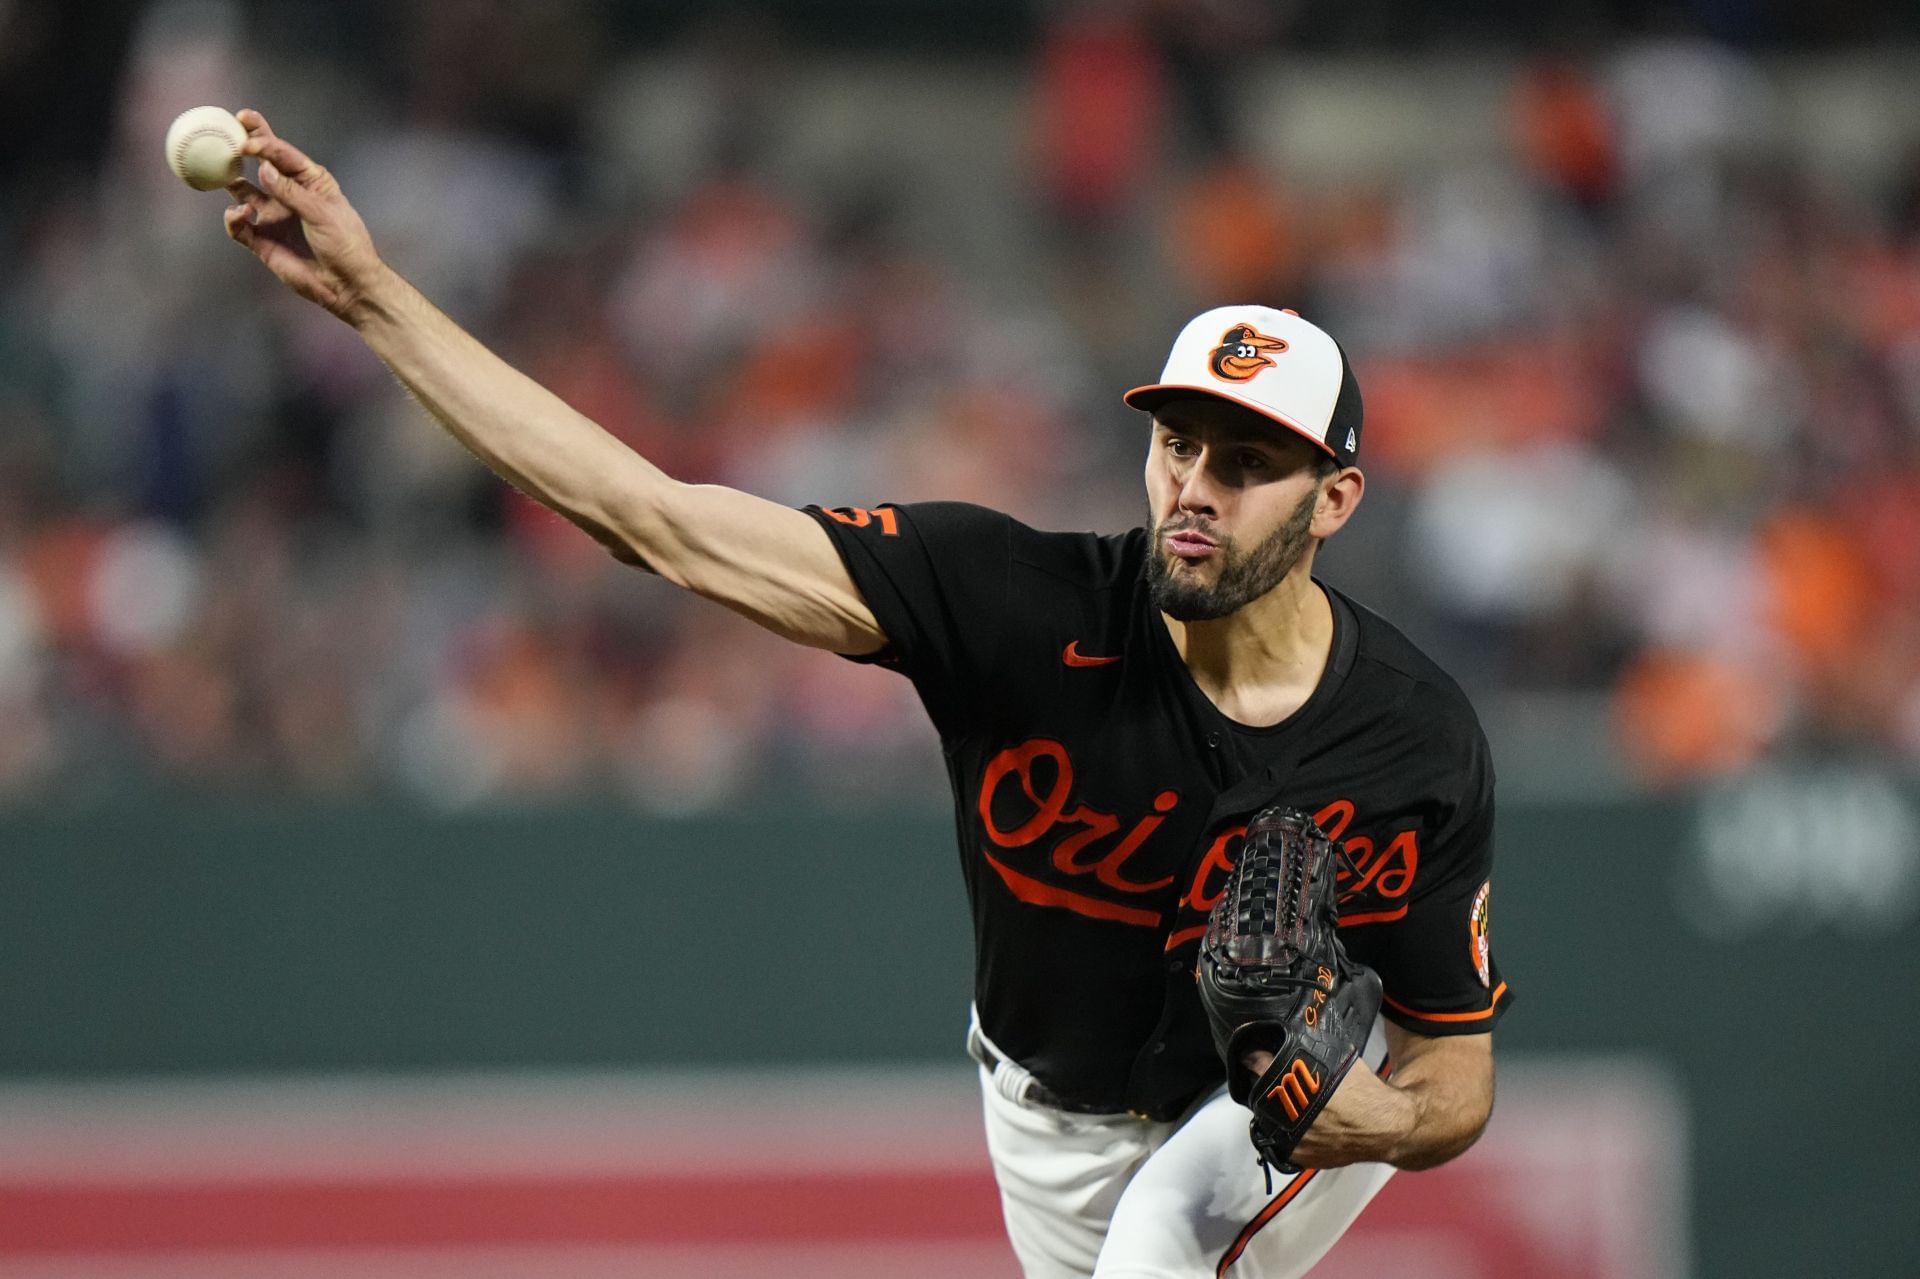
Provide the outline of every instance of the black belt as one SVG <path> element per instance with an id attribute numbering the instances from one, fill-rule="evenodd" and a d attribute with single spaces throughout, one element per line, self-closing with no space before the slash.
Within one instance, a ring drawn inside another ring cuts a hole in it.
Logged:
<path id="1" fill-rule="evenodd" d="M 1028 1083 L 1023 1095 L 1026 1102 L 1038 1106 L 1076 1114 L 1110 1116 L 1127 1115 L 1144 1120 L 1154 1118 L 1144 1113 L 1106 1105 L 1078 1102 L 1060 1095 L 1028 1072 Z M 970 1056 L 989 1071 L 994 1071 L 1005 1059 L 986 1043 L 983 1035 L 977 1033 L 969 1035 L 967 1045 Z"/>

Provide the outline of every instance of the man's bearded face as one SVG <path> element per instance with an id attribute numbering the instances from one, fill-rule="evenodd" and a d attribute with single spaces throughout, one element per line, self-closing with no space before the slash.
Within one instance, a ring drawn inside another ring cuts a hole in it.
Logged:
<path id="1" fill-rule="evenodd" d="M 1147 562 L 1148 583 L 1152 599 L 1158 610 L 1182 622 L 1207 621 L 1225 617 L 1266 594 L 1279 584 L 1302 558 L 1312 540 L 1308 532 L 1319 496 L 1318 485 L 1309 490 L 1281 526 L 1252 548 L 1243 551 L 1230 536 L 1224 536 L 1197 517 L 1177 515 L 1159 523 L 1152 529 L 1152 543 Z M 1165 548 L 1165 535 L 1190 528 L 1216 540 L 1219 568 L 1210 582 Z"/>

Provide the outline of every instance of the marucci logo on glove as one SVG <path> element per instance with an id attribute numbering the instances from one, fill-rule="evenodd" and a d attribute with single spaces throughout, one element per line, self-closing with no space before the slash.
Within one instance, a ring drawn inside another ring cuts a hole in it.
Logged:
<path id="1" fill-rule="evenodd" d="M 1319 1092 L 1322 1079 L 1309 1068 L 1305 1061 L 1295 1060 L 1281 1079 L 1266 1095 L 1268 1101 L 1277 1101 L 1283 1108 L 1290 1122 L 1297 1122 Z"/>

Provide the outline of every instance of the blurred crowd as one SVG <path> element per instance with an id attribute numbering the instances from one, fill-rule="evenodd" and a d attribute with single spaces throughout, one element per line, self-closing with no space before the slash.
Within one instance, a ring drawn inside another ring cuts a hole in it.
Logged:
<path id="1" fill-rule="evenodd" d="M 1139 521 L 1143 426 L 1117 394 L 1152 375 L 1184 316 L 1226 300 L 1293 306 L 1342 338 L 1366 395 L 1367 509 L 1324 557 L 1326 575 L 1397 620 L 1480 697 L 1586 697 L 1638 778 L 1679 785 L 1787 752 L 1842 749 L 1920 761 L 1920 173 L 1904 156 L 1851 174 L 1781 152 L 1779 88 L 1760 66 L 1718 45 L 1679 36 L 1516 56 L 1504 64 L 1497 117 L 1476 162 L 1302 178 L 1260 141 L 1244 92 L 1288 36 L 1268 5 L 1195 0 L 1061 7 L 996 74 L 1018 89 L 1000 114 L 938 118 L 934 88 L 902 104 L 900 128 L 985 136 L 1014 178 L 986 210 L 925 197 L 912 164 L 810 165 L 791 97 L 823 82 L 765 23 L 698 28 L 669 49 L 620 47 L 584 7 L 463 1 L 412 7 L 393 48 L 374 64 L 308 53 L 222 4 L 156 4 L 138 24 L 114 94 L 115 130 L 83 180 L 6 201 L 0 242 L 0 794 L 27 799 L 153 780 L 223 792 L 342 795 L 394 789 L 446 805 L 606 793 L 673 814 L 788 785 L 849 802 L 938 793 L 937 749 L 905 681 L 765 638 L 744 622 L 624 567 L 446 442 L 344 326 L 290 298 L 220 233 L 216 198 L 185 192 L 158 161 L 158 139 L 175 111 L 203 101 L 258 105 L 337 172 L 389 259 L 507 358 L 674 474 L 804 505 L 952 498 L 984 502 L 1041 527 L 1121 529 Z"/>

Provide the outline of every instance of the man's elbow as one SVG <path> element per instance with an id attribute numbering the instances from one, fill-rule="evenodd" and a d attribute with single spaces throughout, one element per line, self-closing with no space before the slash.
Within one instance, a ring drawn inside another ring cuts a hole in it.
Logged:
<path id="1" fill-rule="evenodd" d="M 613 559 L 622 564 L 656 576 L 658 571 L 636 547 L 616 537 L 609 536 L 605 538 L 597 538 Z"/>
<path id="2" fill-rule="evenodd" d="M 1440 1122 L 1431 1124 L 1423 1135 L 1424 1139 L 1414 1143 L 1393 1164 L 1402 1171 L 1422 1171 L 1440 1166 L 1464 1153 L 1476 1143 L 1484 1132 L 1491 1117 L 1493 1099 L 1490 1091 L 1479 1103 L 1456 1110 Z"/>
<path id="3" fill-rule="evenodd" d="M 658 573 L 632 542 L 610 528 L 587 518 L 575 515 L 569 518 L 575 525 L 601 546 L 616 562 L 651 573 Z"/>

